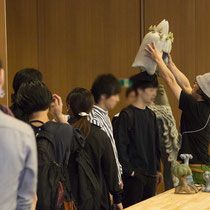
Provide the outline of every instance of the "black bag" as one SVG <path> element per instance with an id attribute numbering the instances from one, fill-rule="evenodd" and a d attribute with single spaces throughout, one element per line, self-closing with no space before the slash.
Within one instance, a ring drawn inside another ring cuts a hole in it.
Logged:
<path id="1" fill-rule="evenodd" d="M 85 143 L 83 138 L 78 130 L 75 130 L 75 150 L 71 156 L 70 158 L 69 165 L 70 182 L 71 186 L 71 191 L 74 199 L 76 203 L 76 206 L 78 210 L 98 210 L 100 209 L 101 197 L 103 194 L 100 187 L 95 171 L 90 161 L 90 159 L 84 148 Z"/>
<path id="2" fill-rule="evenodd" d="M 41 128 L 35 131 L 37 144 L 38 156 L 38 180 L 37 195 L 38 199 L 37 203 L 36 210 L 57 210 L 64 209 L 64 197 L 67 192 L 66 182 L 65 178 L 69 175 L 66 175 L 67 171 L 67 167 L 58 163 L 56 155 L 56 149 L 55 140 L 53 134 L 47 131 L 46 126 L 53 126 L 53 129 L 57 129 L 59 125 L 54 122 L 48 122 L 47 124 L 43 124 Z M 32 121 L 31 123 L 36 121 Z"/>

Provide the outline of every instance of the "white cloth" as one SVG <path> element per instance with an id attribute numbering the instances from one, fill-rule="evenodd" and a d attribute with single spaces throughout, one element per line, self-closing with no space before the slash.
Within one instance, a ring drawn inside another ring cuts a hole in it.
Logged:
<path id="1" fill-rule="evenodd" d="M 158 50 L 162 52 L 169 53 L 170 53 L 172 48 L 173 34 L 169 32 L 169 25 L 168 21 L 164 20 L 157 26 L 153 26 L 151 30 L 153 30 L 151 32 L 147 33 L 142 42 L 139 49 L 134 61 L 132 65 L 132 67 L 138 67 L 142 70 L 147 72 L 148 74 L 153 75 L 157 69 L 157 64 L 153 60 L 146 56 L 148 54 L 145 50 L 146 47 L 147 49 L 147 44 L 152 44 L 153 40 L 154 41 Z M 167 56 L 163 62 L 168 63 L 168 57 Z"/>

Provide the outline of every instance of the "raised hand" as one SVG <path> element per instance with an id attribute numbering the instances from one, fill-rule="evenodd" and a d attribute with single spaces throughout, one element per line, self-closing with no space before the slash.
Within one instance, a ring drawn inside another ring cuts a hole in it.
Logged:
<path id="1" fill-rule="evenodd" d="M 147 48 L 145 48 L 145 51 L 149 52 L 148 53 L 148 55 L 147 56 L 151 58 L 153 60 L 157 62 L 158 60 L 162 60 L 162 56 L 163 52 L 160 52 L 157 48 L 154 41 L 153 43 L 152 41 L 152 47 L 149 43 L 147 46 Z"/>

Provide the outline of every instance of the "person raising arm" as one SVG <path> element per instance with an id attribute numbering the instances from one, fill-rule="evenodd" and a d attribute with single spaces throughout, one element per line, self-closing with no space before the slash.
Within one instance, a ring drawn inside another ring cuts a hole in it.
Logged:
<path id="1" fill-rule="evenodd" d="M 181 92 L 181 90 L 182 90 L 175 77 L 169 69 L 164 62 L 162 58 L 162 52 L 158 51 L 154 42 L 152 42 L 152 47 L 149 43 L 147 46 L 149 47 L 144 49 L 148 52 L 148 57 L 149 57 L 156 62 L 161 75 L 161 76 L 167 84 L 171 90 L 174 94 L 177 99 L 179 100 Z M 172 66 L 174 65 L 172 64 L 171 64 Z"/>

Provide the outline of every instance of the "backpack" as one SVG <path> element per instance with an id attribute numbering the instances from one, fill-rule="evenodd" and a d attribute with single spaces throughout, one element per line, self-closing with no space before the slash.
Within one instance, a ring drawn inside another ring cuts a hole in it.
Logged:
<path id="1" fill-rule="evenodd" d="M 76 129 L 75 130 L 75 150 L 72 154 L 70 158 L 69 165 L 69 171 L 71 187 L 71 192 L 74 199 L 76 203 L 76 206 L 78 210 L 98 210 L 100 209 L 101 201 L 101 196 L 103 196 L 103 192 L 101 192 L 100 184 L 99 184 L 95 170 L 90 161 L 90 159 L 88 155 L 84 149 L 84 144 L 85 146 L 84 140 L 80 132 Z"/>
<path id="2" fill-rule="evenodd" d="M 134 112 L 130 106 L 125 107 L 127 108 L 122 109 L 120 113 L 125 112 L 127 114 L 128 118 L 128 133 L 132 133 L 131 132 L 134 122 Z M 113 131 L 114 138 L 117 138 L 118 134 L 119 126 L 119 115 L 118 117 L 114 117 L 112 121 Z"/>
<path id="3" fill-rule="evenodd" d="M 56 153 L 56 147 L 54 135 L 47 130 L 47 126 L 53 126 L 53 129 L 57 129 L 60 125 L 54 122 L 49 122 L 45 124 L 40 121 L 31 121 L 30 124 L 33 122 L 39 122 L 43 124 L 39 130 L 35 130 L 36 140 L 37 144 L 38 158 L 38 180 L 37 193 L 38 199 L 37 203 L 36 210 L 57 210 L 64 209 L 64 196 L 68 196 L 67 193 L 68 189 L 66 180 L 68 177 L 67 170 L 67 166 L 59 164 L 57 160 Z"/>

